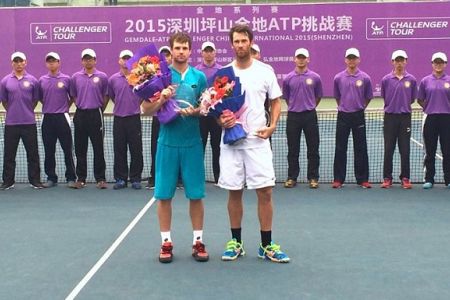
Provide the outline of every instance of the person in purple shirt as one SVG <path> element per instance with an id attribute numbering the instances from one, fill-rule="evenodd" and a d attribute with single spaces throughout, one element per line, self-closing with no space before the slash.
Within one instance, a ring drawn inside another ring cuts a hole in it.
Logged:
<path id="1" fill-rule="evenodd" d="M 217 183 L 220 175 L 220 166 L 219 162 L 220 154 L 220 145 L 222 130 L 213 116 L 205 116 L 200 118 L 200 128 L 204 151 L 205 151 L 208 139 L 208 135 L 210 135 L 210 141 L 212 153 L 212 163 L 214 179 L 215 183 Z M 216 62 L 216 48 L 214 43 L 207 41 L 201 45 L 202 63 L 198 64 L 195 68 L 203 72 L 206 76 L 209 85 L 211 85 L 214 79 L 215 74 L 222 66 Z"/>
<path id="2" fill-rule="evenodd" d="M 159 53 L 164 55 L 165 58 L 168 65 L 171 65 L 172 63 L 172 55 L 171 50 L 169 46 L 161 46 L 158 51 Z"/>
<path id="3" fill-rule="evenodd" d="M 108 102 L 107 90 L 108 84 L 108 78 L 106 74 L 96 69 L 96 54 L 94 50 L 88 48 L 83 50 L 81 54 L 82 70 L 72 75 L 71 88 L 71 94 L 77 107 L 74 118 L 74 123 L 75 135 L 74 139 L 77 162 L 76 171 L 78 179 L 76 183 L 76 188 L 81 188 L 85 185 L 87 174 L 87 161 L 88 139 L 91 139 L 94 157 L 94 176 L 97 183 L 97 188 L 102 189 L 106 189 L 105 172 L 106 166 L 104 156 L 104 137 L 103 112 Z"/>
<path id="4" fill-rule="evenodd" d="M 254 44 L 251 45 L 251 50 L 250 48 L 251 55 L 254 59 L 261 60 L 261 51 L 259 45 L 258 45 L 254 43 Z"/>
<path id="5" fill-rule="evenodd" d="M 43 116 L 42 127 L 42 137 L 45 153 L 45 157 L 44 168 L 47 175 L 47 182 L 43 185 L 48 188 L 56 185 L 58 181 L 58 177 L 55 170 L 56 164 L 55 156 L 57 139 L 59 141 L 64 154 L 66 169 L 65 175 L 68 187 L 75 188 L 76 175 L 73 157 L 73 144 L 70 123 L 69 108 L 71 104 L 70 91 L 70 76 L 60 72 L 60 57 L 58 53 L 50 52 L 45 56 L 46 66 L 49 72 L 39 79 L 40 89 L 40 98 L 43 104 L 42 109 Z"/>
<path id="6" fill-rule="evenodd" d="M 411 104 L 415 101 L 417 93 L 417 87 L 416 78 L 412 75 L 405 71 L 408 57 L 404 50 L 397 50 L 392 53 L 392 59 L 393 71 L 383 77 L 381 85 L 381 96 L 384 100 L 384 146 L 383 181 L 381 188 L 391 188 L 393 181 L 392 173 L 393 171 L 393 155 L 397 142 L 401 160 L 401 171 L 400 176 L 401 184 L 404 189 L 411 189 L 412 185 L 410 181 L 410 148 L 411 126 Z"/>
<path id="7" fill-rule="evenodd" d="M 308 68 L 310 59 L 308 50 L 304 48 L 300 48 L 295 51 L 294 59 L 295 63 L 295 69 L 287 75 L 283 82 L 283 97 L 288 105 L 288 110 L 286 130 L 288 149 L 288 177 L 283 187 L 291 188 L 296 185 L 299 172 L 299 156 L 301 134 L 303 130 L 306 139 L 308 164 L 307 171 L 307 177 L 310 188 L 318 188 L 319 170 L 320 157 L 319 154 L 319 132 L 316 108 L 322 98 L 323 94 L 321 79 L 319 75 Z"/>
<path id="8" fill-rule="evenodd" d="M 341 188 L 346 179 L 347 157 L 347 149 L 349 135 L 352 131 L 354 151 L 354 170 L 357 184 L 363 188 L 371 188 L 369 181 L 369 169 L 367 149 L 366 129 L 365 120 L 365 109 L 373 96 L 371 80 L 369 76 L 358 68 L 360 61 L 360 54 L 358 49 L 354 48 L 350 48 L 346 50 L 345 57 L 346 69 L 335 76 L 334 81 L 334 96 L 338 105 L 338 111 L 336 129 L 336 141 L 334 163 L 334 180 L 332 186 L 334 188 Z"/>
<path id="9" fill-rule="evenodd" d="M 0 188 L 2 190 L 6 190 L 14 187 L 15 179 L 16 155 L 19 142 L 21 138 L 27 153 L 28 173 L 28 179 L 32 187 L 39 189 L 43 188 L 40 178 L 40 171 L 36 123 L 34 109 L 39 99 L 39 84 L 36 78 L 26 72 L 27 59 L 24 53 L 20 52 L 15 52 L 11 55 L 12 67 L 13 71 L 2 79 L 0 85 L 0 100 L 3 104 L 6 110 L 6 117 L 4 133 L 4 150 L 3 173 L 3 182 Z"/>
<path id="10" fill-rule="evenodd" d="M 108 85 L 108 95 L 115 104 L 113 112 L 114 116 L 113 132 L 114 142 L 114 177 L 116 181 L 113 189 L 121 189 L 126 187 L 129 178 L 133 189 L 141 189 L 141 180 L 143 165 L 142 131 L 141 127 L 140 110 L 141 99 L 133 93 L 126 77 L 129 73 L 126 63 L 134 54 L 129 50 L 122 50 L 119 55 L 119 61 L 120 71 L 114 74 L 109 78 Z M 130 168 L 128 168 L 127 149 L 130 148 Z"/>
<path id="11" fill-rule="evenodd" d="M 423 136 L 425 148 L 424 168 L 425 170 L 425 182 L 422 188 L 427 189 L 432 188 L 434 184 L 435 168 L 435 158 L 438 139 L 440 143 L 443 160 L 443 169 L 445 185 L 450 189 L 450 94 L 450 76 L 446 74 L 445 70 L 448 62 L 446 54 L 442 52 L 437 52 L 432 55 L 432 74 L 423 78 L 419 85 L 418 98 L 418 102 L 423 108 L 425 114 L 425 118 L 423 128 Z"/>

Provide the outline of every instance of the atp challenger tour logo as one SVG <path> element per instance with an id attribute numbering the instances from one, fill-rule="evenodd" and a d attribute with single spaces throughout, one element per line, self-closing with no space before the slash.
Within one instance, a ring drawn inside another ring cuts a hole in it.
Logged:
<path id="1" fill-rule="evenodd" d="M 111 28 L 111 22 L 69 22 L 65 23 L 30 23 L 30 40 L 31 44 L 73 44 L 96 43 L 111 43 L 112 39 Z"/>
<path id="2" fill-rule="evenodd" d="M 449 29 L 450 17 L 421 17 L 413 18 L 407 17 L 409 18 L 370 18 L 366 19 L 366 40 L 377 40 L 424 39 L 450 39 L 450 31 Z"/>

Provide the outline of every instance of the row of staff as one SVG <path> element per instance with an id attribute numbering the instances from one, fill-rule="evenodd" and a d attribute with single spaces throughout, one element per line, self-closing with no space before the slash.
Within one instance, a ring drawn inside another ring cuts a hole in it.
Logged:
<path id="1" fill-rule="evenodd" d="M 7 136 L 10 147 L 5 147 L 5 157 L 3 179 L 5 189 L 13 183 L 11 157 L 16 151 L 17 134 L 12 134 L 10 125 L 35 125 L 33 108 L 39 98 L 44 105 L 43 139 L 46 157 L 45 164 L 47 182 L 41 185 L 35 155 L 37 150 L 32 127 L 30 132 L 22 133 L 27 140 L 25 148 L 31 147 L 29 180 L 34 187 L 48 187 L 56 185 L 58 178 L 55 172 L 54 155 L 56 140 L 60 140 L 64 151 L 67 168 L 66 177 L 69 187 L 80 188 L 84 184 L 77 184 L 75 168 L 70 154 L 72 147 L 70 130 L 66 114 L 71 104 L 77 99 L 78 114 L 73 121 L 87 117 L 99 131 L 92 138 L 95 153 L 101 156 L 94 162 L 95 177 L 100 188 L 106 186 L 101 142 L 103 134 L 101 112 L 106 106 L 110 98 L 114 100 L 115 132 L 115 152 L 114 175 L 117 188 L 124 188 L 129 180 L 134 188 L 140 188 L 141 175 L 143 167 L 142 152 L 142 143 L 138 137 L 129 142 L 133 161 L 129 171 L 126 165 L 126 133 L 123 128 L 130 128 L 139 137 L 140 120 L 139 116 L 141 99 L 134 95 L 124 92 L 127 88 L 124 79 L 128 72 L 125 62 L 134 55 L 130 50 L 122 50 L 119 55 L 120 71 L 109 78 L 95 68 L 96 54 L 93 49 L 86 49 L 81 52 L 83 71 L 74 74 L 70 77 L 60 72 L 60 55 L 50 51 L 45 58 L 49 73 L 37 80 L 25 71 L 27 57 L 21 52 L 12 53 L 13 73 L 2 79 L 2 103 L 8 110 L 6 121 L 8 132 Z M 433 71 L 431 75 L 424 78 L 418 86 L 416 77 L 406 71 L 408 56 L 405 50 L 396 50 L 392 54 L 393 71 L 382 79 L 381 94 L 385 104 L 384 134 L 385 138 L 385 149 L 382 187 L 387 188 L 393 184 L 392 158 L 397 142 L 401 156 L 401 171 L 399 177 L 404 188 L 411 188 L 409 165 L 409 149 L 411 118 L 411 105 L 417 98 L 427 116 L 424 128 L 424 139 L 427 152 L 425 159 L 425 189 L 434 185 L 436 143 L 444 133 L 437 130 L 446 126 L 435 125 L 445 122 L 449 104 L 448 96 L 450 85 L 445 71 L 447 60 L 445 53 L 439 52 L 433 54 L 431 59 Z M 319 134 L 315 109 L 322 97 L 322 85 L 320 75 L 309 69 L 310 56 L 308 49 L 298 48 L 294 54 L 295 69 L 283 80 L 283 97 L 288 105 L 287 134 L 288 148 L 288 177 L 283 186 L 290 188 L 296 185 L 299 172 L 300 133 L 304 132 L 308 149 L 308 180 L 311 188 L 318 188 L 319 174 Z M 346 70 L 336 75 L 334 81 L 334 92 L 339 111 L 336 135 L 336 149 L 333 188 L 340 188 L 345 180 L 347 143 L 350 130 L 355 140 L 355 174 L 357 183 L 368 188 L 368 166 L 363 111 L 372 98 L 372 87 L 370 77 L 358 68 L 360 54 L 357 48 L 349 48 L 345 54 Z M 204 150 L 210 135 L 214 179 L 217 184 L 220 174 L 219 164 L 221 129 L 213 117 L 200 118 L 200 126 Z M 196 66 L 210 80 L 221 67 L 216 61 L 216 48 L 213 42 L 202 43 L 202 62 Z M 154 170 L 159 125 L 158 118 L 154 118 L 152 124 L 152 167 L 148 188 L 153 188 L 155 175 Z M 11 79 L 17 77 L 22 81 L 19 97 L 27 96 L 23 88 L 33 92 L 25 101 L 14 101 L 14 84 Z M 442 149 L 445 184 L 448 185 L 447 136 L 440 139 Z M 170 47 L 164 46 L 158 50 L 171 64 L 172 56 Z M 86 169 L 83 158 L 79 168 L 80 182 L 85 183 Z M 91 72 L 94 91 L 90 91 L 90 85 L 83 81 L 83 74 Z M 251 50 L 254 59 L 260 59 L 260 47 L 252 43 Z M 78 148 L 81 156 L 86 152 L 87 142 L 82 142 Z M 89 134 L 77 135 L 76 140 L 85 140 Z"/>

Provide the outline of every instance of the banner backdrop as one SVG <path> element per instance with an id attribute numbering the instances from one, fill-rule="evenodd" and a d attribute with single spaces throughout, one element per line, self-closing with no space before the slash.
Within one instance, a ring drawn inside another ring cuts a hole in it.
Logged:
<path id="1" fill-rule="evenodd" d="M 93 48 L 97 53 L 98 69 L 110 75 L 118 71 L 118 54 L 123 49 L 136 50 L 150 41 L 160 46 L 167 45 L 170 34 L 179 31 L 189 32 L 193 38 L 192 65 L 200 63 L 200 44 L 207 40 L 216 43 L 218 63 L 225 65 L 234 58 L 228 36 L 229 28 L 236 22 L 250 23 L 255 35 L 254 42 L 260 46 L 263 61 L 273 66 L 280 81 L 294 68 L 293 56 L 296 49 L 300 47 L 308 48 L 311 56 L 310 68 L 320 74 L 323 82 L 325 95 L 332 96 L 332 83 L 334 75 L 345 68 L 344 53 L 348 47 L 357 47 L 361 53 L 361 68 L 372 77 L 375 93 L 379 93 L 381 78 L 391 70 L 391 53 L 397 49 L 405 49 L 409 55 L 408 70 L 419 79 L 431 72 L 431 56 L 433 52 L 442 51 L 450 55 L 450 1 L 441 2 L 405 3 L 366 3 L 282 5 L 236 5 L 214 6 L 205 5 L 177 6 L 94 7 L 32 8 L 0 9 L 1 38 L 0 55 L 0 69 L 1 77 L 11 71 L 10 54 L 15 51 L 24 51 L 28 59 L 28 72 L 38 77 L 45 73 L 44 55 L 50 51 L 60 52 L 63 73 L 72 74 L 81 68 L 80 52 L 85 48 Z"/>

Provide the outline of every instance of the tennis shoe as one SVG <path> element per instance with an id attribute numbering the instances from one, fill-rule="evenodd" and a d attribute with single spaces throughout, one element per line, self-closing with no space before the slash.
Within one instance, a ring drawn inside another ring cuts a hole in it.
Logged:
<path id="1" fill-rule="evenodd" d="M 429 182 L 425 182 L 423 185 L 423 189 L 429 189 L 433 188 L 433 183 Z"/>
<path id="2" fill-rule="evenodd" d="M 412 187 L 412 185 L 409 179 L 405 177 L 406 178 L 402 178 L 401 183 L 401 184 L 404 190 L 405 189 L 411 189 Z"/>
<path id="3" fill-rule="evenodd" d="M 30 182 L 30 187 L 32 187 L 34 189 L 40 189 L 47 188 L 40 182 L 32 182 L 31 184 Z"/>
<path id="4" fill-rule="evenodd" d="M 274 244 L 276 243 L 271 242 L 271 244 L 270 244 L 265 247 L 263 247 L 261 243 L 258 252 L 258 257 L 262 259 L 268 259 L 274 262 L 281 263 L 287 263 L 291 260 L 290 259 L 285 253 L 280 250 L 280 245 Z"/>
<path id="5" fill-rule="evenodd" d="M 13 189 L 14 187 L 14 183 L 4 183 L 0 186 L 0 190 L 6 190 Z"/>
<path id="6" fill-rule="evenodd" d="M 381 183 L 381 188 L 385 188 L 385 189 L 393 187 L 392 186 L 392 179 L 388 178 L 385 178 L 382 184 Z"/>
<path id="7" fill-rule="evenodd" d="M 57 183 L 51 180 L 47 180 L 47 182 L 42 185 L 46 188 L 49 188 L 57 186 Z"/>
<path id="8" fill-rule="evenodd" d="M 71 186 L 69 185 L 70 188 L 77 189 L 81 189 L 85 187 L 85 182 L 81 180 L 77 180 L 74 184 L 75 185 Z"/>
<path id="9" fill-rule="evenodd" d="M 285 183 L 284 182 L 284 187 L 287 188 L 292 188 L 296 186 L 297 182 L 295 180 L 291 179 L 287 179 Z"/>
<path id="10" fill-rule="evenodd" d="M 341 188 L 343 187 L 343 183 L 341 181 L 335 180 L 334 180 L 332 184 L 332 188 L 336 189 Z"/>
<path id="11" fill-rule="evenodd" d="M 115 184 L 114 183 L 113 189 L 117 190 L 126 188 L 127 186 L 126 182 L 124 180 L 118 179 Z"/>
<path id="12" fill-rule="evenodd" d="M 365 181 L 361 183 L 360 182 L 359 186 L 365 189 L 368 189 L 372 187 L 371 184 L 367 181 Z"/>
<path id="13" fill-rule="evenodd" d="M 319 186 L 318 180 L 316 179 L 311 179 L 309 182 L 309 187 L 312 189 L 317 189 Z"/>
<path id="14" fill-rule="evenodd" d="M 239 256 L 243 256 L 245 255 L 245 251 L 243 247 L 243 242 L 239 243 L 236 239 L 231 239 L 233 240 L 228 241 L 226 245 L 226 249 L 223 254 L 222 256 L 222 260 L 225 261 L 231 261 L 236 260 Z"/>
<path id="15" fill-rule="evenodd" d="M 149 190 L 153 190 L 155 187 L 155 180 L 152 178 L 150 178 L 146 186 L 144 187 Z"/>
<path id="16" fill-rule="evenodd" d="M 76 187 L 76 182 L 72 180 L 69 180 L 67 183 L 67 187 L 70 188 L 71 188 L 75 189 Z"/>
<path id="17" fill-rule="evenodd" d="M 142 186 L 140 182 L 138 181 L 134 182 L 132 182 L 132 188 L 136 190 L 138 190 L 142 189 Z"/>
<path id="18" fill-rule="evenodd" d="M 196 241 L 196 242 L 192 247 L 192 255 L 196 261 L 201 262 L 205 262 L 209 260 L 209 256 L 205 248 L 205 245 L 200 241 Z"/>
<path id="19" fill-rule="evenodd" d="M 168 263 L 172 262 L 173 258 L 173 252 L 172 254 L 173 246 L 172 242 L 169 242 L 167 241 L 163 243 L 161 247 L 159 257 L 159 261 L 162 263 Z"/>
<path id="20" fill-rule="evenodd" d="M 107 189 L 108 187 L 107 183 L 105 182 L 107 181 L 101 180 L 99 182 L 98 180 L 96 187 L 99 189 Z"/>
<path id="21" fill-rule="evenodd" d="M 182 181 L 180 179 L 177 183 L 176 188 L 179 189 L 184 189 L 184 185 Z"/>

